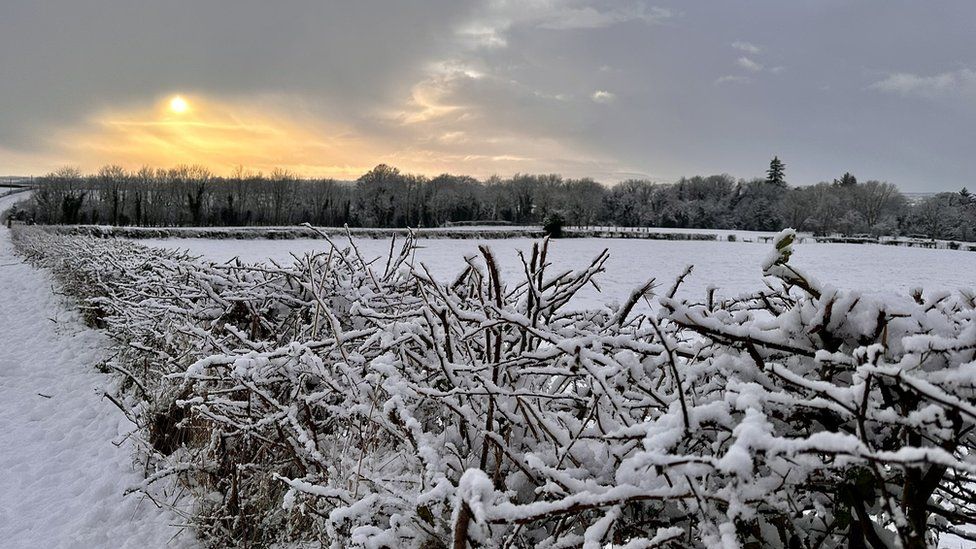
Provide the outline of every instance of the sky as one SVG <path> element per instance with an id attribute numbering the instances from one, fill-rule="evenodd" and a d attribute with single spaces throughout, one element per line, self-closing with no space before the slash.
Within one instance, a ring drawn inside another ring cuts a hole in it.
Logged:
<path id="1" fill-rule="evenodd" d="M 0 5 L 0 174 L 40 174 L 68 164 L 89 171 L 110 163 L 127 167 L 202 164 L 223 175 L 238 167 L 266 173 L 277 166 L 301 175 L 353 179 L 381 162 L 428 175 L 449 172 L 483 177 L 519 173 L 557 173 L 612 183 L 634 177 L 665 181 L 697 174 L 727 173 L 740 178 L 760 177 L 774 154 L 786 161 L 788 182 L 804 186 L 852 172 L 860 179 L 888 180 L 909 193 L 976 188 L 976 2 L 965 0 L 770 0 L 658 1 L 508 0 L 354 1 L 177 0 L 145 2 L 114 0 L 4 0 Z"/>

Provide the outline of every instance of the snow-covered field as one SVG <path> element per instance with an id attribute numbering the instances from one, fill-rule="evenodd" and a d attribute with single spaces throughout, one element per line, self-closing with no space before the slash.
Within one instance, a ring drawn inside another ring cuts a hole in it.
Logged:
<path id="1" fill-rule="evenodd" d="M 611 252 L 606 272 L 599 277 L 600 289 L 586 288 L 575 303 L 580 306 L 600 304 L 613 299 L 624 300 L 632 290 L 653 276 L 665 290 L 688 264 L 695 265 L 695 271 L 685 282 L 679 295 L 694 297 L 702 295 L 710 285 L 719 288 L 718 294 L 726 296 L 760 288 L 762 283 L 760 263 L 770 249 L 770 244 L 735 242 L 638 240 L 634 239 L 563 239 L 551 241 L 549 258 L 557 269 L 582 268 L 605 247 Z M 793 263 L 824 282 L 840 287 L 871 292 L 884 290 L 905 294 L 915 287 L 931 290 L 953 290 L 976 287 L 976 253 L 959 251 L 858 244 L 821 244 L 808 242 L 797 245 Z M 152 246 L 187 249 L 192 253 L 220 263 L 237 256 L 246 261 L 274 260 L 288 263 L 293 255 L 323 249 L 326 243 L 320 240 L 241 240 L 166 239 L 141 241 Z M 420 239 L 415 261 L 426 265 L 437 278 L 448 279 L 464 267 L 464 256 L 478 253 L 478 241 L 457 239 Z M 508 280 L 520 280 L 523 275 L 517 251 L 531 250 L 532 239 L 486 240 L 503 267 L 503 276 Z M 389 249 L 389 240 L 356 239 L 357 246 L 366 257 L 385 257 Z"/>
<path id="2" fill-rule="evenodd" d="M 144 480 L 134 461 L 134 447 L 126 436 L 135 428 L 111 402 L 101 396 L 114 378 L 94 370 L 107 345 L 103 334 L 85 327 L 77 315 L 53 293 L 52 281 L 48 274 L 28 266 L 14 254 L 7 227 L 0 228 L 0 410 L 0 548 L 175 548 L 196 546 L 193 537 L 174 525 L 182 519 L 159 509 L 142 495 L 123 496 L 126 489 Z M 13 198 L 0 199 L 0 211 L 8 207 Z"/>

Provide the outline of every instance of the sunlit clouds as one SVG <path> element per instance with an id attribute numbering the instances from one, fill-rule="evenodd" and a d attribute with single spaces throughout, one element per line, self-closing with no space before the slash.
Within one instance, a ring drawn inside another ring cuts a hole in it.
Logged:
<path id="1" fill-rule="evenodd" d="M 539 138 L 493 127 L 483 110 L 461 101 L 457 78 L 474 81 L 478 75 L 461 71 L 419 83 L 400 109 L 375 114 L 372 134 L 340 123 L 324 121 L 320 113 L 306 111 L 300 98 L 273 95 L 245 98 L 221 99 L 195 94 L 167 95 L 155 100 L 96 112 L 86 122 L 55 133 L 50 144 L 61 164 L 71 164 L 92 171 L 105 164 L 117 164 L 132 170 L 141 166 L 166 167 L 182 164 L 201 165 L 218 174 L 228 174 L 240 166 L 252 171 L 267 173 L 276 168 L 285 169 L 302 176 L 355 179 L 379 163 L 393 164 L 406 171 L 431 175 L 448 172 L 469 174 L 482 177 L 520 172 L 558 172 L 568 174 L 607 173 L 613 169 L 611 161 L 571 149 L 557 139 Z M 481 120 L 478 132 L 465 131 L 468 122 Z"/>
<path id="2" fill-rule="evenodd" d="M 147 105 L 139 105 L 96 113 L 86 124 L 61 132 L 55 139 L 55 144 L 66 152 L 70 161 L 86 168 L 93 168 L 104 163 L 119 164 L 128 167 L 149 166 L 171 166 L 177 164 L 199 164 L 219 173 L 228 173 L 238 166 L 265 173 L 276 167 L 311 176 L 346 178 L 357 176 L 370 168 L 376 152 L 347 129 L 314 122 L 304 122 L 280 111 L 273 100 L 218 101 L 200 96 L 178 95 Z"/>

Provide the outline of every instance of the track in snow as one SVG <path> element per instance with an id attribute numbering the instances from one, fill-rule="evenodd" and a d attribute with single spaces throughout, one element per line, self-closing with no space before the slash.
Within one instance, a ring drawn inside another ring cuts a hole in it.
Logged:
<path id="1" fill-rule="evenodd" d="M 114 381 L 93 369 L 106 345 L 104 336 L 88 328 L 53 294 L 50 276 L 25 264 L 14 254 L 7 227 L 0 229 L 0 546 L 14 548 L 185 548 L 198 546 L 192 535 L 175 525 L 181 520 L 174 514 L 157 508 L 149 499 L 137 494 L 123 496 L 124 489 L 144 479 L 134 462 L 133 446 L 124 436 L 135 427 L 99 392 Z M 0 212 L 17 198 L 0 198 Z"/>

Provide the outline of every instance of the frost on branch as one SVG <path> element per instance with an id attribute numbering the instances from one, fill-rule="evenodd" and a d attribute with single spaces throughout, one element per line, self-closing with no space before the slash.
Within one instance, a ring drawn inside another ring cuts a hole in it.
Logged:
<path id="1" fill-rule="evenodd" d="M 575 292 L 603 273 L 606 252 L 576 272 L 550 273 L 545 240 L 523 257 L 524 276 L 501 281 L 492 251 L 483 246 L 451 283 L 437 282 L 412 258 L 412 241 L 392 245 L 386 262 L 366 262 L 351 243 L 328 243 L 324 252 L 295 258 L 293 265 L 206 264 L 183 255 L 114 240 L 77 239 L 25 228 L 17 236 L 22 253 L 49 268 L 116 342 L 116 356 L 107 363 L 130 388 L 120 402 L 144 428 L 153 473 L 141 489 L 152 492 L 152 480 L 176 474 L 201 503 L 193 522 L 216 542 L 260 545 L 289 540 L 316 541 L 332 547 L 752 547 L 927 547 L 949 532 L 968 539 L 976 516 L 974 429 L 976 425 L 976 335 L 973 294 L 862 295 L 820 284 L 791 265 L 793 232 L 780 233 L 770 256 L 756 271 L 778 280 L 751 294 L 725 299 L 682 300 L 673 291 L 654 300 L 652 280 L 620 306 L 578 312 L 565 307 Z"/>

